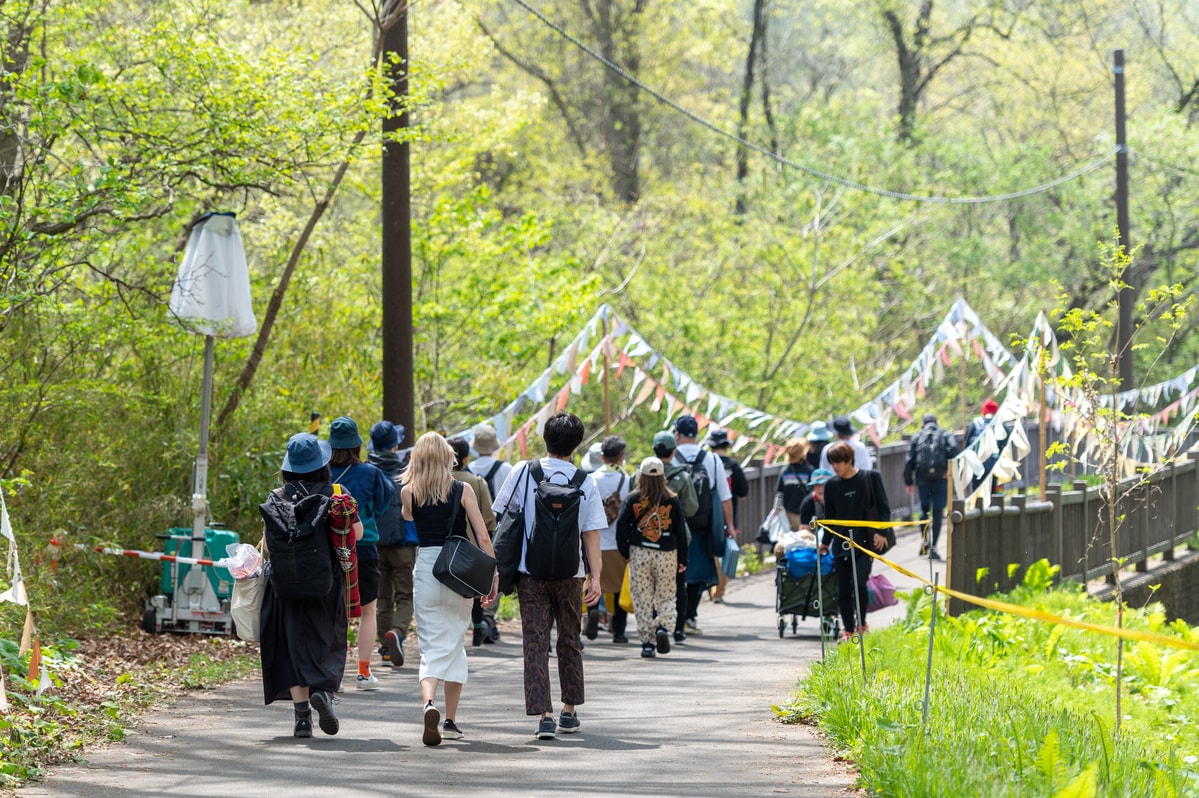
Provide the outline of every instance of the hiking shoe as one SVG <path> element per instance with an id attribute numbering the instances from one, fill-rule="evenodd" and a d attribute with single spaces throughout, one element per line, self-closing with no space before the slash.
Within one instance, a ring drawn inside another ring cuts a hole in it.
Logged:
<path id="1" fill-rule="evenodd" d="M 338 700 L 326 691 L 319 690 L 311 692 L 309 699 L 311 707 L 317 712 L 319 720 L 319 728 L 327 735 L 336 735 L 339 730 L 339 721 L 334 709 L 334 705 Z"/>
<path id="2" fill-rule="evenodd" d="M 296 714 L 294 729 L 294 737 L 299 738 L 312 738 L 312 730 L 311 713 L 302 716 Z"/>
<path id="3" fill-rule="evenodd" d="M 919 556 L 923 557 L 928 556 L 929 550 L 927 544 L 922 544 L 920 548 Z"/>
<path id="4" fill-rule="evenodd" d="M 559 733 L 575 733 L 581 730 L 581 724 L 576 713 L 570 713 L 563 711 L 560 715 L 557 727 Z"/>
<path id="5" fill-rule="evenodd" d="M 438 728 L 441 716 L 439 711 L 433 703 L 431 701 L 425 705 L 423 714 L 424 720 L 424 727 L 422 741 L 426 746 L 436 746 L 440 744 L 442 740 L 442 735 Z"/>
<path id="6" fill-rule="evenodd" d="M 686 634 L 683 630 L 678 630 L 673 633 L 674 641 L 676 645 L 685 645 L 686 641 Z"/>
<path id="7" fill-rule="evenodd" d="M 359 674 L 356 679 L 356 689 L 360 691 L 378 691 L 380 688 L 380 683 L 377 677 L 373 673 L 365 677 Z"/>
<path id="8" fill-rule="evenodd" d="M 655 649 L 655 644 L 648 642 L 642 645 L 641 657 L 645 658 L 652 658 L 656 656 Z"/>
<path id="9" fill-rule="evenodd" d="M 612 640 L 613 644 L 627 644 L 629 641 L 627 636 L 623 634 L 614 634 Z"/>
<path id="10" fill-rule="evenodd" d="M 392 667 L 401 667 L 404 663 L 404 655 L 403 642 L 397 630 L 392 629 L 384 634 L 384 642 L 390 654 L 390 663 Z"/>
<path id="11" fill-rule="evenodd" d="M 587 619 L 585 627 L 585 634 L 588 640 L 596 640 L 599 628 L 599 612 L 598 607 L 590 607 L 587 613 Z"/>
<path id="12" fill-rule="evenodd" d="M 552 717 L 542 717 L 539 722 L 537 731 L 535 735 L 537 739 L 547 740 L 556 739 L 557 724 Z"/>
<path id="13" fill-rule="evenodd" d="M 698 636 L 702 635 L 703 633 L 696 620 L 690 620 L 685 623 L 685 632 L 688 634 Z"/>
<path id="14" fill-rule="evenodd" d="M 447 719 L 442 723 L 441 735 L 442 739 L 449 740 L 461 739 L 465 736 L 458 728 L 453 720 Z"/>
<path id="15" fill-rule="evenodd" d="M 663 627 L 658 627 L 655 634 L 656 642 L 657 652 L 661 654 L 667 654 L 670 650 L 670 636 Z"/>
<path id="16" fill-rule="evenodd" d="M 473 625 L 472 632 L 472 641 L 471 643 L 472 647 L 478 647 L 482 645 L 484 637 L 484 630 L 482 624 Z"/>

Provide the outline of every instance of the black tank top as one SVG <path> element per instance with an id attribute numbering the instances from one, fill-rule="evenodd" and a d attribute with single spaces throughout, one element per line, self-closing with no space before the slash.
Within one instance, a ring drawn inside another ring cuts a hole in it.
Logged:
<path id="1" fill-rule="evenodd" d="M 461 507 L 461 489 L 455 483 L 456 490 L 451 490 L 451 496 L 447 501 L 439 503 L 429 503 L 413 507 L 412 512 L 413 520 L 417 530 L 419 546 L 442 546 L 448 536 L 448 527 L 456 495 L 459 504 L 458 515 L 455 521 L 454 534 L 466 536 L 466 517 L 465 508 Z"/>

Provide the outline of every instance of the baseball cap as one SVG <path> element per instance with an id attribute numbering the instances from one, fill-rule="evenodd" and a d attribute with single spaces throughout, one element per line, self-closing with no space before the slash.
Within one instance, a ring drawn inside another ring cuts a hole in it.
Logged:
<path id="1" fill-rule="evenodd" d="M 664 465 L 661 459 L 657 457 L 647 457 L 642 462 L 639 469 L 640 473 L 647 476 L 660 476 L 664 474 Z"/>
<path id="2" fill-rule="evenodd" d="M 828 469 L 821 468 L 813 471 L 807 484 L 811 487 L 825 484 L 834 476 L 833 472 Z"/>
<path id="3" fill-rule="evenodd" d="M 680 436 L 693 438 L 698 436 L 698 423 L 694 416 L 688 415 L 682 415 L 674 422 L 674 431 Z"/>
<path id="4" fill-rule="evenodd" d="M 652 441 L 652 448 L 656 449 L 663 448 L 672 450 L 678 447 L 673 433 L 669 431 L 662 431 L 655 434 Z"/>

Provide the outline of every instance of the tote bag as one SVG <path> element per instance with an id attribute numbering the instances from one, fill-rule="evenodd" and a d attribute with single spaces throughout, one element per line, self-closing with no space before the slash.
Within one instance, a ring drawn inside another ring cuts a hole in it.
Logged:
<path id="1" fill-rule="evenodd" d="M 231 615 L 237 637 L 243 641 L 252 642 L 259 642 L 260 626 L 260 614 L 263 592 L 263 582 L 270 577 L 260 574 L 243 579 L 234 580 L 230 606 Z"/>

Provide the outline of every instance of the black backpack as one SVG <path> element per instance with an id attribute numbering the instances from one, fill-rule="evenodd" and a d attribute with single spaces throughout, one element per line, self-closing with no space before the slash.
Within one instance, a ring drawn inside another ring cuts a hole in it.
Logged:
<path id="1" fill-rule="evenodd" d="M 333 558 L 328 521 L 329 497 L 321 493 L 307 493 L 299 483 L 292 482 L 272 491 L 259 507 L 264 523 L 264 541 L 270 556 L 270 580 L 276 594 L 282 599 L 308 599 L 325 597 L 334 587 Z"/>
<path id="2" fill-rule="evenodd" d="M 579 468 L 567 484 L 562 485 L 549 482 L 537 460 L 530 460 L 528 467 L 530 475 L 535 482 L 532 533 L 525 552 L 525 567 L 532 577 L 547 579 L 561 579 L 575 577 L 579 569 L 581 532 L 579 515 L 583 493 L 582 486 L 588 475 Z"/>
<path id="3" fill-rule="evenodd" d="M 690 469 L 690 475 L 697 499 L 698 506 L 695 514 L 687 518 L 688 525 L 694 531 L 708 532 L 713 524 L 711 516 L 713 504 L 712 494 L 713 488 L 710 477 L 704 463 L 707 453 L 701 450 L 692 461 L 684 461 Z"/>
<path id="4" fill-rule="evenodd" d="M 483 477 L 488 486 L 493 500 L 498 494 L 497 487 L 494 482 L 495 477 L 500 468 L 503 464 L 504 461 L 496 460 L 485 476 Z"/>
<path id="5" fill-rule="evenodd" d="M 948 458 L 947 447 L 945 443 L 945 432 L 940 429 L 926 429 L 920 433 L 916 442 L 915 463 L 915 474 L 918 479 L 925 481 L 941 479 L 946 475 L 948 468 Z"/>

